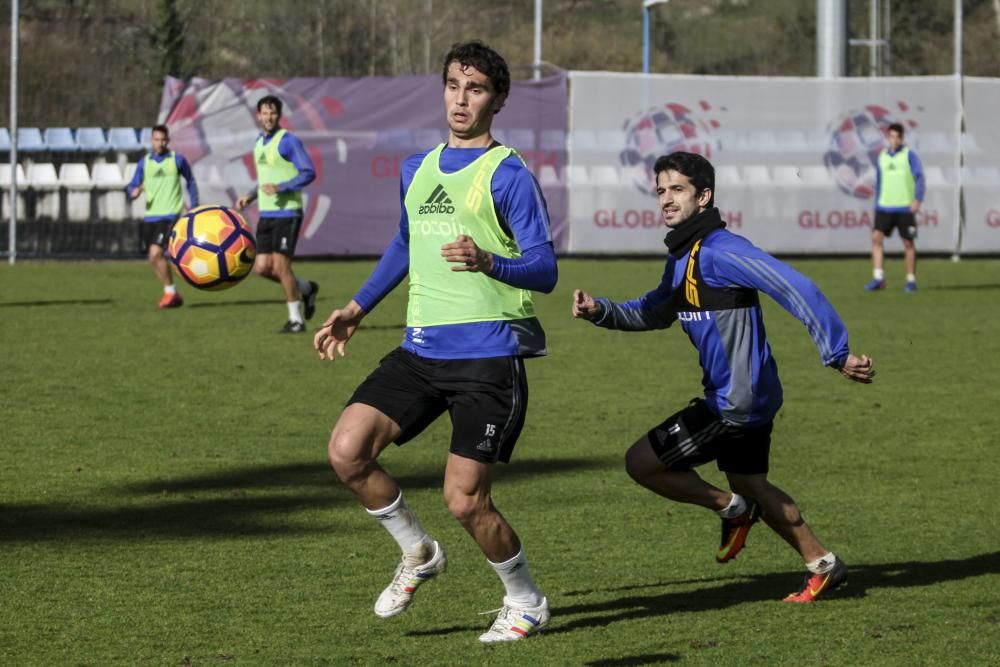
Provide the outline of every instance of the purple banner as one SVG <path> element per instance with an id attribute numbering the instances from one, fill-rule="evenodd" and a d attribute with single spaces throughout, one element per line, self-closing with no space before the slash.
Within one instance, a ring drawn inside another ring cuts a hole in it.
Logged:
<path id="1" fill-rule="evenodd" d="M 408 155 L 433 148 L 447 138 L 441 77 L 430 76 L 339 78 L 299 78 L 284 80 L 166 80 L 159 117 L 171 130 L 171 148 L 184 155 L 192 165 L 203 203 L 233 205 L 238 197 L 254 189 L 257 180 L 251 152 L 259 132 L 255 118 L 257 100 L 269 93 L 278 96 L 284 103 L 282 126 L 297 134 L 307 148 L 317 172 L 317 178 L 305 191 L 305 218 L 297 251 L 299 255 L 379 255 L 397 231 L 400 214 L 399 195 L 399 165 Z M 566 162 L 567 76 L 562 72 L 538 81 L 514 81 L 508 101 L 494 122 L 493 134 L 499 141 L 518 150 L 541 183 L 548 205 L 556 251 L 564 251 L 568 240 L 567 194 L 560 178 Z M 252 226 L 256 226 L 256 208 L 244 212 Z"/>

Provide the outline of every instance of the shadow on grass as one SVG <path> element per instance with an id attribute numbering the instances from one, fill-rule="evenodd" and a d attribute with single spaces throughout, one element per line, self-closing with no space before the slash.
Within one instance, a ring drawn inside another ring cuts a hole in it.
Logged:
<path id="1" fill-rule="evenodd" d="M 105 305 L 113 303 L 113 300 L 109 298 L 103 299 L 78 299 L 56 300 L 27 301 L 17 302 L 0 302 L 0 308 L 15 307 L 59 306 L 68 305 Z"/>
<path id="2" fill-rule="evenodd" d="M 777 601 L 797 587 L 803 576 L 802 570 L 744 577 L 728 576 L 695 581 L 664 582 L 612 589 L 592 590 L 588 593 L 609 592 L 613 593 L 694 583 L 719 584 L 688 591 L 629 595 L 605 602 L 564 605 L 552 608 L 554 618 L 574 617 L 545 631 L 551 633 L 566 632 L 579 629 L 605 626 L 612 622 L 665 615 L 680 612 L 694 612 L 723 609 L 748 602 Z M 869 589 L 925 586 L 990 574 L 1000 574 L 1000 552 L 992 552 L 968 558 L 927 562 L 907 561 L 850 566 L 848 585 L 831 593 L 821 604 L 835 603 L 840 599 L 865 598 Z M 581 594 L 571 591 L 567 596 Z"/>
<path id="3" fill-rule="evenodd" d="M 282 303 L 281 299 L 244 299 L 240 300 L 218 301 L 191 303 L 186 305 L 191 308 L 211 308 L 256 305 L 273 305 Z"/>
<path id="4" fill-rule="evenodd" d="M 289 519 L 289 515 L 304 510 L 328 508 L 340 503 L 359 507 L 326 463 L 314 463 L 245 468 L 172 480 L 154 480 L 112 488 L 108 492 L 95 495 L 94 506 L 75 506 L 67 504 L 0 504 L 0 542 L 43 541 L 69 542 L 82 539 L 107 538 L 124 540 L 158 538 L 198 539 L 256 535 L 289 535 L 330 531 L 330 525 L 303 525 Z M 536 461 L 526 460 L 506 466 L 503 479 L 529 478 L 604 467 L 609 462 L 598 459 L 563 458 Z M 424 471 L 418 470 L 395 475 L 403 489 L 441 489 L 444 469 Z"/>
<path id="5" fill-rule="evenodd" d="M 979 284 L 957 285 L 933 285 L 925 287 L 921 285 L 920 290 L 933 291 L 956 291 L 979 290 L 1000 290 L 1000 283 L 993 284 Z"/>
<path id="6" fill-rule="evenodd" d="M 549 635 L 607 626 L 611 623 L 688 612 L 720 610 L 750 602 L 777 602 L 798 586 L 803 576 L 802 570 L 751 576 L 730 575 L 707 579 L 667 581 L 612 588 L 598 588 L 561 593 L 562 598 L 609 593 L 627 593 L 631 591 L 657 589 L 653 593 L 641 595 L 625 595 L 609 601 L 552 606 L 553 622 L 542 634 Z M 992 574 L 1000 574 L 1000 552 L 992 552 L 968 558 L 927 562 L 911 561 L 851 566 L 848 585 L 830 593 L 828 598 L 818 604 L 835 604 L 838 600 L 864 598 L 870 589 L 924 586 Z M 634 656 L 591 662 L 587 665 L 642 665 L 679 659 L 675 654 Z M 483 628 L 471 624 L 407 632 L 411 636 L 439 636 L 445 634 L 474 632 Z M 703 584 L 699 589 L 674 592 L 662 592 L 670 587 Z"/>

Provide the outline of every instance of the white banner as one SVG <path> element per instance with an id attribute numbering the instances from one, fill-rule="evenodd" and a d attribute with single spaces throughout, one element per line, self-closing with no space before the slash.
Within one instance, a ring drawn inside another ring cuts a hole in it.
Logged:
<path id="1" fill-rule="evenodd" d="M 905 142 L 920 156 L 927 178 L 927 193 L 918 221 L 920 250 L 951 252 L 957 248 L 959 221 L 960 94 L 958 77 L 938 77 L 822 80 L 790 78 L 709 77 L 571 72 L 569 161 L 564 176 L 569 191 L 570 252 L 657 252 L 664 236 L 653 188 L 652 166 L 657 156 L 683 149 L 706 156 L 716 168 L 716 203 L 731 228 L 767 251 L 782 253 L 868 253 L 870 246 L 876 162 L 888 124 L 899 121 L 906 129 Z M 887 242 L 889 252 L 902 248 L 897 235 Z M 985 104 L 983 116 L 998 106 Z"/>
<path id="2" fill-rule="evenodd" d="M 1000 134 L 997 122 L 997 111 L 1000 107 L 1000 83 L 997 79 L 971 78 L 966 77 L 964 83 L 966 134 L 964 138 L 964 172 L 965 224 L 962 235 L 962 254 L 993 253 L 1000 251 L 1000 166 L 997 161 L 1000 154 Z"/>

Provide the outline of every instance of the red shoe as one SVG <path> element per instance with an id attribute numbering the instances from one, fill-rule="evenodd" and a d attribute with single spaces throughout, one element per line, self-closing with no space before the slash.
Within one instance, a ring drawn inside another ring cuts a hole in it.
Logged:
<path id="1" fill-rule="evenodd" d="M 736 557 L 743 548 L 750 529 L 761 517 L 762 511 L 758 502 L 751 498 L 746 498 L 748 505 L 746 512 L 735 518 L 723 518 L 720 547 L 716 557 L 717 562 L 724 563 Z"/>
<path id="2" fill-rule="evenodd" d="M 158 307 L 162 309 L 179 307 L 183 305 L 183 300 L 179 294 L 175 292 L 172 294 L 165 293 L 159 302 Z"/>
<path id="3" fill-rule="evenodd" d="M 847 566 L 838 558 L 830 571 L 824 574 L 807 574 L 800 590 L 785 597 L 783 601 L 787 602 L 810 603 L 814 601 L 822 594 L 846 583 L 848 576 Z"/>

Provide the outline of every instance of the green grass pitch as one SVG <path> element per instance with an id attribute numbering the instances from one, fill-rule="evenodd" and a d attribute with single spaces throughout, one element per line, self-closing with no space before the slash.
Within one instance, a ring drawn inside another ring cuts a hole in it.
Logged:
<path id="1" fill-rule="evenodd" d="M 502 588 L 476 547 L 447 512 L 440 495 L 449 426 L 445 418 L 412 444 L 387 450 L 381 461 L 400 481 L 423 526 L 449 550 L 450 571 L 422 588 L 408 613 L 385 622 L 370 611 L 399 558 L 394 543 L 337 482 L 324 457 L 329 430 L 354 387 L 401 338 L 406 292 L 401 286 L 367 320 L 342 361 L 321 363 L 311 348 L 311 336 L 278 336 L 286 314 L 277 286 L 253 276 L 226 293 L 199 293 L 182 285 L 184 308 L 158 311 L 159 288 L 145 262 L 23 262 L 0 270 L 0 665 L 661 665 L 987 665 L 1000 663 L 1000 513 L 996 509 L 1000 415 L 1000 260 L 922 261 L 919 293 L 903 294 L 901 258 L 891 257 L 885 293 L 862 292 L 870 273 L 866 260 L 792 261 L 820 285 L 849 325 L 853 351 L 873 355 L 879 373 L 873 386 L 851 384 L 823 366 L 803 326 L 765 297 L 768 331 L 785 386 L 786 403 L 775 424 L 771 477 L 797 500 L 819 536 L 851 566 L 849 586 L 808 607 L 777 602 L 799 584 L 803 569 L 794 553 L 760 523 L 738 560 L 717 566 L 718 520 L 704 509 L 662 501 L 632 483 L 622 469 L 623 452 L 645 430 L 701 392 L 696 354 L 679 328 L 636 335 L 604 331 L 570 318 L 570 294 L 575 286 L 618 299 L 634 297 L 657 284 L 663 263 L 652 260 L 562 260 L 559 288 L 535 301 L 549 337 L 550 357 L 527 362 L 532 392 L 528 420 L 511 465 L 498 468 L 494 499 L 522 537 L 536 579 L 551 601 L 553 622 L 540 636 L 511 645 L 482 647 L 475 639 L 492 618 L 478 613 L 499 607 Z M 298 273 L 322 284 L 316 323 L 355 292 L 373 262 L 298 262 Z M 722 480 L 713 466 L 705 466 L 706 477 Z"/>

